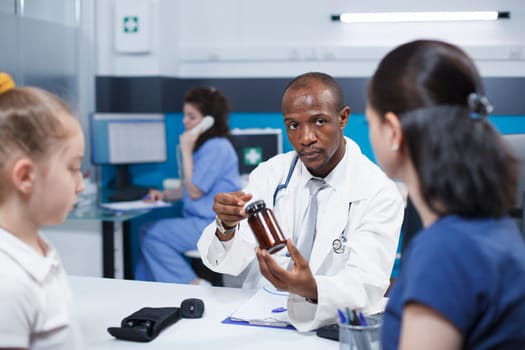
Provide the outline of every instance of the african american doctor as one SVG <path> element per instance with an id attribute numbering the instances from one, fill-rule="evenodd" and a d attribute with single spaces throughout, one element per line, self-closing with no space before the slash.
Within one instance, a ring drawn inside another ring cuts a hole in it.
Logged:
<path id="1" fill-rule="evenodd" d="M 289 292 L 287 307 L 290 320 L 299 331 L 307 331 L 336 322 L 337 308 L 361 309 L 365 312 L 375 310 L 381 302 L 388 287 L 396 253 L 404 209 L 404 201 L 396 185 L 372 162 L 362 154 L 357 144 L 342 134 L 350 114 L 350 107 L 345 106 L 342 89 L 333 77 L 323 73 L 311 72 L 295 77 L 285 89 L 282 100 L 282 110 L 288 138 L 295 150 L 274 157 L 262 163 L 250 173 L 248 185 L 241 191 L 215 195 L 213 208 L 217 217 L 215 222 L 206 227 L 198 243 L 200 253 L 205 265 L 216 272 L 237 275 L 248 269 L 243 287 L 252 289 L 272 285 L 277 289 Z M 287 247 L 272 255 L 259 248 L 256 240 L 247 223 L 245 206 L 255 200 L 264 200 L 267 206 L 272 209 L 287 239 Z M 310 245 L 309 258 L 296 247 L 304 245 L 304 235 L 311 227 L 305 227 L 306 218 L 310 204 L 309 183 L 313 177 L 324 184 L 316 197 L 318 211 L 314 225 L 315 235 Z"/>

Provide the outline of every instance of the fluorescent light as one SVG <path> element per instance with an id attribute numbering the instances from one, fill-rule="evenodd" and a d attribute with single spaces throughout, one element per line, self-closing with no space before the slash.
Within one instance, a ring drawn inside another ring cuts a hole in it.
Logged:
<path id="1" fill-rule="evenodd" d="M 332 20 L 336 21 L 340 21 L 344 23 L 362 23 L 385 22 L 421 22 L 444 21 L 481 21 L 496 20 L 500 18 L 510 18 L 510 12 L 486 11 L 465 11 L 463 12 L 396 12 L 374 13 L 345 13 L 332 16 Z"/>

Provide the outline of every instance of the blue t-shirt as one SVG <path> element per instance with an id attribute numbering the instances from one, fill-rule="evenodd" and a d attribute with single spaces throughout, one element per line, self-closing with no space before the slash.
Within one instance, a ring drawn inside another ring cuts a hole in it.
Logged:
<path id="1" fill-rule="evenodd" d="M 191 181 L 204 195 L 196 200 L 191 199 L 185 187 L 183 195 L 183 216 L 188 217 L 196 217 L 210 219 L 214 218 L 215 214 L 212 208 L 215 195 L 221 192 L 233 192 L 241 189 L 241 183 L 237 155 L 232 145 L 228 139 L 221 137 L 215 137 L 207 140 L 193 155 L 194 165 L 193 173 Z"/>
<path id="2" fill-rule="evenodd" d="M 510 218 L 496 219 L 467 219 L 452 215 L 440 219 L 417 235 L 409 246 L 403 260 L 399 277 L 393 288 L 385 313 L 382 335 L 383 350 L 397 349 L 399 341 L 402 313 L 404 305 L 410 302 L 420 303 L 440 313 L 462 333 L 464 340 L 463 349 L 525 349 L 525 244 L 514 221 Z"/>

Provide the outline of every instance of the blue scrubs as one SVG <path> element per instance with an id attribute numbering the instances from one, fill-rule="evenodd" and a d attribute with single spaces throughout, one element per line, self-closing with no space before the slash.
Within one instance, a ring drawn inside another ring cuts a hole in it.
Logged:
<path id="1" fill-rule="evenodd" d="M 403 308 L 407 303 L 414 302 L 424 305 L 440 313 L 459 330 L 464 338 L 463 349 L 525 349 L 525 331 L 523 330 L 525 317 L 525 245 L 515 223 L 511 218 L 495 219 L 467 219 L 456 216 L 448 216 L 439 220 L 416 236 L 410 244 L 403 260 L 398 281 L 395 283 L 386 308 L 382 333 L 383 350 L 397 349 L 399 340 Z"/>
<path id="2" fill-rule="evenodd" d="M 184 189 L 182 217 L 162 220 L 145 224 L 140 230 L 141 251 L 137 264 L 135 275 L 136 280 L 169 282 L 178 283 L 188 283 L 198 278 L 184 256 L 184 252 L 196 249 L 196 245 L 204 228 L 216 217 L 212 208 L 215 195 L 221 192 L 231 192 L 239 190 L 241 186 L 237 155 L 231 143 L 225 138 L 216 137 L 208 140 L 193 154 L 194 164 L 192 183 L 203 192 L 203 196 L 195 200 L 190 197 L 186 189 Z"/>

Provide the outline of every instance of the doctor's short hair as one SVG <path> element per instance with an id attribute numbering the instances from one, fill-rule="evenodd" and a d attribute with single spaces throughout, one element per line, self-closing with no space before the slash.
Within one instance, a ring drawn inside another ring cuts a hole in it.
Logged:
<path id="1" fill-rule="evenodd" d="M 184 98 L 184 103 L 188 103 L 192 105 L 201 112 L 203 116 L 211 115 L 214 119 L 214 126 L 199 136 L 194 147 L 194 152 L 211 137 L 223 137 L 230 138 L 230 132 L 228 124 L 228 120 L 230 112 L 230 105 L 228 100 L 222 92 L 214 87 L 197 87 L 186 91 Z"/>
<path id="2" fill-rule="evenodd" d="M 484 94 L 482 81 L 473 61 L 460 48 L 444 42 L 432 40 L 418 40 L 398 46 L 383 58 L 370 81 L 368 89 L 368 104 L 382 119 L 388 111 L 398 116 L 404 134 L 403 145 L 417 172 L 424 201 L 438 215 L 456 214 L 466 217 L 501 217 L 515 206 L 518 181 L 518 161 L 486 117 L 492 108 Z"/>
<path id="3" fill-rule="evenodd" d="M 12 87 L 0 92 L 0 202 L 5 194 L 5 182 L 7 167 L 13 154 L 21 153 L 25 156 L 37 161 L 44 158 L 54 143 L 69 137 L 68 131 L 63 124 L 64 118 L 74 118 L 72 111 L 59 97 L 39 88 L 33 87 L 15 87 L 12 81 Z M 12 79 L 3 72 L 1 79 Z"/>
<path id="4" fill-rule="evenodd" d="M 283 96 L 289 90 L 312 86 L 313 83 L 320 83 L 324 85 L 331 93 L 334 98 L 335 102 L 335 112 L 338 112 L 345 107 L 343 90 L 337 81 L 331 76 L 325 73 L 319 72 L 310 72 L 303 74 L 296 77 L 288 83 L 283 93 Z"/>

